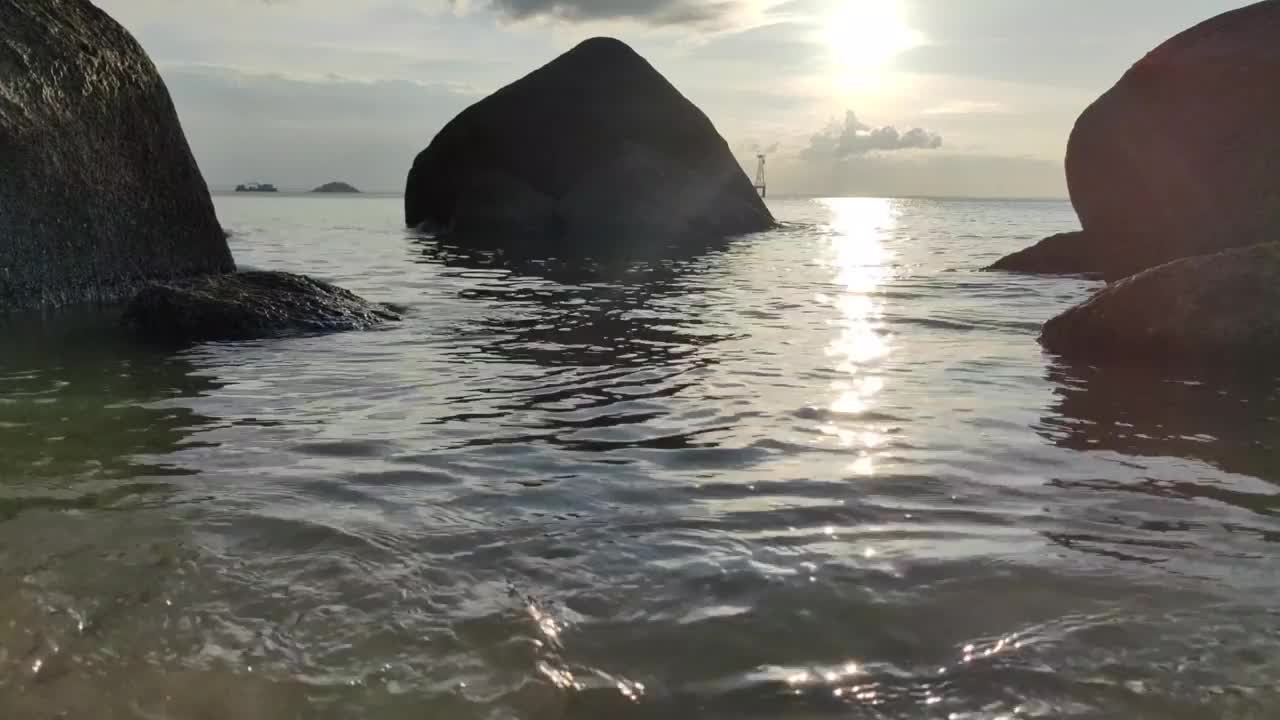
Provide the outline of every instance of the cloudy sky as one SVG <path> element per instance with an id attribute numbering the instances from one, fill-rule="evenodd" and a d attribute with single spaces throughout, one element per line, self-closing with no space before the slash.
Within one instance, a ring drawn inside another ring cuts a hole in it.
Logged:
<path id="1" fill-rule="evenodd" d="M 630 43 L 709 114 L 746 165 L 758 150 L 769 152 L 773 191 L 810 194 L 1064 196 L 1061 162 L 1068 132 L 1077 114 L 1145 52 L 1174 33 L 1214 14 L 1249 3 L 1238 0 L 96 0 L 140 39 L 164 74 L 205 176 L 215 189 L 254 179 L 302 190 L 332 179 L 347 180 L 368 191 L 399 192 L 414 154 L 459 110 L 593 35 L 614 35 Z"/>

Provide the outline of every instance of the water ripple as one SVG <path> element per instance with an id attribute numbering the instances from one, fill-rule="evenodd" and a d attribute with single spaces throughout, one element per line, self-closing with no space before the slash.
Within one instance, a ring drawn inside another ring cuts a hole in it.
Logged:
<path id="1" fill-rule="evenodd" d="M 555 259 L 459 248 L 399 228 L 399 198 L 220 198 L 217 204 L 243 265 L 317 273 L 374 299 L 407 307 L 407 321 L 381 332 L 196 346 L 174 353 L 139 349 L 118 338 L 110 311 L 5 318 L 0 353 L 0 701 L 4 717 L 187 718 L 770 718 L 1259 718 L 1275 708 L 1280 638 L 1274 630 L 1280 467 L 1276 454 L 1277 385 L 1255 379 L 1171 376 L 1064 364 L 1042 355 L 1034 340 L 1040 322 L 1087 294 L 1093 282 L 979 272 L 1000 254 L 1075 223 L 1066 203 L 852 199 L 775 201 L 781 229 L 658 258 Z"/>

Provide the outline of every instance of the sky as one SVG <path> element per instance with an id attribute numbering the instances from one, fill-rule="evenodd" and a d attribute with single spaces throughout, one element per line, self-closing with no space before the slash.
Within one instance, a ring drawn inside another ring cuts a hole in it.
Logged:
<path id="1" fill-rule="evenodd" d="M 348 181 L 368 192 L 401 192 L 412 159 L 445 123 L 466 107 L 591 36 L 610 35 L 629 43 L 710 116 L 744 165 L 754 171 L 756 152 L 768 154 L 771 194 L 1014 197 L 1064 197 L 1062 162 L 1069 130 L 1078 114 L 1147 51 L 1177 32 L 1216 14 L 1250 3 L 1237 0 L 95 0 L 139 39 L 166 80 L 195 155 L 212 189 L 225 189 L 243 181 L 270 181 L 286 189 L 309 189 L 330 180 Z"/>

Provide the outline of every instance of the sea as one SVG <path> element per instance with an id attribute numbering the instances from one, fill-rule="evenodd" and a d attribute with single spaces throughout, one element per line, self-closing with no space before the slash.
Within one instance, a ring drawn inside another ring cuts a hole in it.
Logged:
<path id="1" fill-rule="evenodd" d="M 306 272 L 406 310 L 403 322 L 369 332 L 162 348 L 124 338 L 113 309 L 15 315 L 0 320 L 0 718 L 91 720 L 443 719 L 447 720 L 1020 719 L 1214 720 L 1280 718 L 1280 464 L 1275 380 L 1074 364 L 1044 353 L 1036 339 L 1042 322 L 1095 292 L 1095 280 L 982 272 L 1001 255 L 1078 224 L 1068 202 L 854 198 L 770 198 L 781 228 L 676 257 L 593 262 L 463 250 L 404 228 L 398 196 L 217 195 L 215 204 L 241 267 Z"/>

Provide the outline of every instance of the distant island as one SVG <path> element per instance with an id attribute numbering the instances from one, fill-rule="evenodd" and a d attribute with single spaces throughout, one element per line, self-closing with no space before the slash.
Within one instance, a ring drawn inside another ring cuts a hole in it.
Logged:
<path id="1" fill-rule="evenodd" d="M 272 193 L 279 191 L 273 184 L 267 183 L 254 183 L 240 184 L 235 187 L 235 192 L 261 192 Z"/>
<path id="2" fill-rule="evenodd" d="M 362 192 L 350 184 L 335 181 L 327 183 L 316 188 L 311 192 L 316 193 L 346 193 L 357 194 Z"/>

